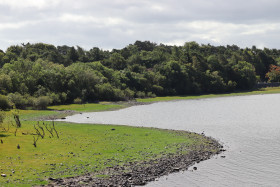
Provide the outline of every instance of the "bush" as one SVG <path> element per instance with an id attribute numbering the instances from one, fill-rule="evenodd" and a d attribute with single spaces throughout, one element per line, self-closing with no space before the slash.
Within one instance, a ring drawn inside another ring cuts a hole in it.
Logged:
<path id="1" fill-rule="evenodd" d="M 73 100 L 74 104 L 82 104 L 82 100 L 78 97 L 79 98 L 74 99 L 74 102 Z"/>
<path id="2" fill-rule="evenodd" d="M 134 93 L 135 95 L 134 91 L 133 91 L 128 88 L 127 87 L 124 91 L 124 93 L 127 101 L 128 100 L 135 98 L 134 97 Z"/>
<path id="3" fill-rule="evenodd" d="M 1 110 L 5 110 L 11 108 L 11 106 L 8 100 L 7 96 L 1 95 L 0 96 L 0 108 Z"/>
<path id="4" fill-rule="evenodd" d="M 113 97 L 114 99 L 114 89 L 110 83 L 104 83 L 106 84 L 98 85 L 96 86 L 98 94 L 99 99 L 102 100 L 112 100 Z"/>
<path id="5" fill-rule="evenodd" d="M 51 93 L 49 93 L 47 94 L 50 99 L 50 104 L 60 104 L 61 102 L 59 94 Z"/>
<path id="6" fill-rule="evenodd" d="M 10 93 L 8 96 L 8 98 L 16 108 L 20 109 L 24 109 L 28 103 L 27 99 L 26 99 L 20 94 L 16 92 L 17 93 Z"/>
<path id="7" fill-rule="evenodd" d="M 147 95 L 147 97 L 154 98 L 157 96 L 153 93 L 151 92 L 148 92 Z"/>
<path id="8" fill-rule="evenodd" d="M 37 109 L 46 109 L 49 104 L 50 104 L 51 100 L 48 96 L 41 96 L 37 98 L 34 100 L 34 107 Z"/>
<path id="9" fill-rule="evenodd" d="M 139 98 L 145 98 L 146 96 L 145 92 L 139 91 L 136 93 L 136 97 Z"/>
<path id="10" fill-rule="evenodd" d="M 126 97 L 125 96 L 124 92 L 122 90 L 118 89 L 113 89 L 114 93 L 112 94 L 114 94 L 113 99 L 116 100 L 125 100 Z"/>
<path id="11" fill-rule="evenodd" d="M 0 127 L 2 123 L 3 123 L 6 116 L 5 112 L 4 112 L 0 110 Z"/>

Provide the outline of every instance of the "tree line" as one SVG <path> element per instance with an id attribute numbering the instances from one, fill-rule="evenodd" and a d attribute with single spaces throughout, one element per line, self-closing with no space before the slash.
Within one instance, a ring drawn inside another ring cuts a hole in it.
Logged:
<path id="1" fill-rule="evenodd" d="M 195 42 L 188 42 L 181 46 L 173 46 L 155 43 L 148 41 L 137 41 L 121 49 L 103 50 L 97 47 L 87 50 L 80 47 L 58 46 L 43 43 L 15 45 L 9 47 L 6 51 L 0 50 L 0 108 L 5 109 L 13 105 L 19 108 L 31 107 L 40 109 L 49 105 L 70 103 L 97 102 L 103 100 L 117 101 L 122 100 L 129 100 L 135 98 L 150 97 L 170 95 L 180 95 L 214 93 L 220 93 L 252 89 L 258 81 L 280 81 L 280 50 L 267 48 L 259 49 L 254 46 L 244 49 L 234 45 L 221 46 L 201 45 Z"/>

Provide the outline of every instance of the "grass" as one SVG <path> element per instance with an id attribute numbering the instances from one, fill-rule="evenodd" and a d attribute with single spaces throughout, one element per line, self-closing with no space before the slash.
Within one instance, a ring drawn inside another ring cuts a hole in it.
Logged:
<path id="1" fill-rule="evenodd" d="M 15 130 L 10 128 L 10 133 L 0 132 L 0 137 L 4 143 L 0 145 L 0 172 L 5 173 L 7 177 L 0 177 L 0 186 L 26 186 L 47 184 L 47 178 L 52 177 L 56 178 L 63 177 L 75 176 L 90 172 L 97 172 L 108 167 L 116 165 L 121 165 L 128 162 L 134 162 L 152 159 L 171 153 L 176 153 L 182 144 L 194 145 L 200 143 L 197 138 L 198 134 L 184 134 L 173 131 L 147 128 L 142 128 L 123 126 L 78 124 L 57 122 L 56 127 L 60 135 L 59 139 L 55 137 L 50 138 L 49 135 L 43 139 L 39 138 L 36 149 L 33 145 L 33 135 L 23 135 L 22 132 L 27 133 L 35 132 L 32 127 L 35 122 L 29 121 L 23 121 L 23 127 L 17 133 L 17 137 L 11 132 Z M 16 148 L 19 143 L 20 149 Z"/>
<path id="2" fill-rule="evenodd" d="M 141 102 L 145 103 L 156 102 L 164 101 L 181 100 L 195 99 L 212 98 L 216 97 L 235 96 L 250 95 L 265 94 L 269 94 L 280 93 L 280 87 L 267 87 L 269 88 L 264 88 L 257 90 L 250 91 L 244 92 L 238 92 L 222 94 L 213 94 L 197 95 L 179 96 L 171 96 L 159 97 L 151 98 L 137 99 L 137 102 Z"/>
<path id="3" fill-rule="evenodd" d="M 123 108 L 123 105 L 117 104 L 113 104 L 109 102 L 102 102 L 100 103 L 80 104 L 63 105 L 53 106 L 48 107 L 49 109 L 54 110 L 60 110 L 58 111 L 67 110 L 71 110 L 79 112 L 92 112 L 108 110 L 114 110 L 118 109 Z"/>

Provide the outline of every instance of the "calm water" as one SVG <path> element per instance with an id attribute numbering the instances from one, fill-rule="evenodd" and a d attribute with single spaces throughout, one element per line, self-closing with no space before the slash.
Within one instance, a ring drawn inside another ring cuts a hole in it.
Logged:
<path id="1" fill-rule="evenodd" d="M 85 123 L 122 124 L 126 125 L 165 128 L 169 129 L 188 130 L 199 133 L 204 132 L 207 136 L 211 136 L 219 140 L 228 151 L 222 154 L 227 157 L 216 156 L 209 160 L 196 164 L 198 170 L 193 172 L 191 167 L 188 171 L 173 174 L 159 178 L 158 181 L 149 183 L 147 186 L 280 186 L 280 94 L 274 94 L 272 95 L 265 95 L 243 96 L 217 98 L 193 100 L 164 102 L 147 105 L 135 106 L 117 111 L 90 113 L 85 113 L 67 117 L 66 121 Z"/>

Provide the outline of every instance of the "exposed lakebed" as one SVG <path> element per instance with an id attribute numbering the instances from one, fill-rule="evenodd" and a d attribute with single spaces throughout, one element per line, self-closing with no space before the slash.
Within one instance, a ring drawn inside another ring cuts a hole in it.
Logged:
<path id="1" fill-rule="evenodd" d="M 280 143 L 280 94 L 241 96 L 179 101 L 163 102 L 146 105 L 135 106 L 117 111 L 100 112 L 79 114 L 67 117 L 65 120 L 77 123 L 91 123 L 118 124 L 136 126 L 154 127 L 167 129 L 184 130 L 188 130 L 199 133 L 203 132 L 207 135 L 217 139 L 224 144 L 227 150 L 223 155 L 219 155 L 209 160 L 196 164 L 197 170 L 171 174 L 167 176 L 162 177 L 157 181 L 149 183 L 147 186 L 278 186 L 280 182 L 280 151 L 279 147 Z M 220 157 L 225 155 L 225 158 Z"/>

